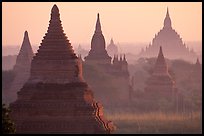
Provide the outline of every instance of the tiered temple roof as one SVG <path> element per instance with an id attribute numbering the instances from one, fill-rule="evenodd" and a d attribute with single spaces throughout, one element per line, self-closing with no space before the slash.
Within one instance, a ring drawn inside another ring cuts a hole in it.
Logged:
<path id="1" fill-rule="evenodd" d="M 18 98 L 15 102 L 10 104 L 12 118 L 16 125 L 17 133 L 109 133 L 113 130 L 113 126 L 111 122 L 106 120 L 103 115 L 103 108 L 101 104 L 95 101 L 92 91 L 82 77 L 82 69 L 81 60 L 79 60 L 75 54 L 69 41 L 63 30 L 60 19 L 60 15 L 58 7 L 54 5 L 51 11 L 51 18 L 47 33 L 46 33 L 37 53 L 35 57 L 33 58 L 31 68 L 31 74 L 29 79 L 18 93 Z"/>
<path id="2" fill-rule="evenodd" d="M 153 72 L 151 76 L 147 81 L 145 90 L 147 93 L 149 92 L 157 94 L 159 92 L 164 93 L 162 92 L 166 92 L 170 94 L 173 93 L 174 87 L 175 89 L 175 84 L 168 72 L 168 67 L 165 60 L 162 50 L 162 47 L 160 47 L 159 54 L 154 67 Z"/>

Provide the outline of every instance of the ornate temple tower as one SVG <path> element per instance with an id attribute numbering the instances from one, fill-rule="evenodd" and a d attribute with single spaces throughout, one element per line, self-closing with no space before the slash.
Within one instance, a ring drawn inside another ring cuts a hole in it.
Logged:
<path id="1" fill-rule="evenodd" d="M 110 65 L 111 63 L 111 58 L 108 54 L 105 48 L 105 39 L 102 33 L 100 21 L 99 14 L 98 12 L 97 16 L 97 20 L 95 30 L 95 32 L 92 38 L 91 43 L 91 50 L 89 52 L 88 56 L 85 57 L 85 63 L 90 64 L 95 64 Z"/>
<path id="2" fill-rule="evenodd" d="M 15 101 L 17 97 L 17 91 L 18 91 L 23 87 L 24 83 L 28 80 L 30 73 L 30 68 L 32 59 L 34 55 L 29 39 L 27 30 L 26 32 L 25 30 L 23 42 L 20 49 L 19 53 L 16 60 L 16 64 L 14 66 L 13 70 L 15 74 L 15 77 L 8 91 L 8 93 L 7 91 L 4 97 L 4 95 L 2 96 L 6 99 L 6 103 L 9 103 Z"/>
<path id="3" fill-rule="evenodd" d="M 172 79 L 168 72 L 168 67 L 166 62 L 162 51 L 162 47 L 160 46 L 159 54 L 157 59 L 156 62 L 155 66 L 153 70 L 153 72 L 151 76 L 147 81 L 146 83 L 145 92 L 151 94 L 167 96 L 170 98 L 174 95 L 175 87 L 175 83 Z"/>
<path id="4" fill-rule="evenodd" d="M 30 77 L 23 87 L 18 93 L 18 99 L 14 102 L 10 104 L 11 111 L 11 116 L 16 125 L 17 133 L 110 133 L 113 129 L 112 122 L 106 120 L 103 115 L 103 108 L 101 104 L 95 101 L 92 91 L 82 77 L 82 67 L 81 60 L 77 58 L 67 37 L 63 30 L 60 18 L 59 8 L 55 4 L 51 11 L 51 17 L 49 27 L 39 48 L 31 63 L 31 73 Z"/>
<path id="5" fill-rule="evenodd" d="M 139 54 L 140 57 L 152 57 L 156 56 L 157 52 L 157 49 L 161 46 L 163 47 L 163 51 L 166 57 L 170 59 L 183 59 L 189 61 L 194 61 L 196 57 L 196 55 L 194 51 L 190 51 L 189 49 L 183 41 L 179 34 L 172 28 L 172 22 L 170 17 L 168 7 L 167 9 L 166 16 L 164 20 L 164 25 L 162 29 L 156 34 L 151 43 L 147 46 L 145 51 L 144 51 Z"/>
<path id="6" fill-rule="evenodd" d="M 118 49 L 116 45 L 115 45 L 113 40 L 112 37 L 110 43 L 107 47 L 108 54 L 112 57 L 117 54 L 118 54 Z"/>

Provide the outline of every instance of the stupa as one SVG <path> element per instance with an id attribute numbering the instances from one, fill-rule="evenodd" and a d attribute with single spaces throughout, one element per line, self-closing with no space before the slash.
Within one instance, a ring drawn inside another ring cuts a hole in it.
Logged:
<path id="1" fill-rule="evenodd" d="M 129 77 L 128 64 L 125 55 L 121 54 L 114 54 L 113 59 L 108 54 L 108 53 L 105 47 L 106 46 L 105 41 L 104 35 L 102 34 L 100 18 L 99 19 L 99 14 L 97 14 L 97 19 L 96 23 L 95 32 L 92 38 L 91 43 L 91 50 L 90 50 L 88 55 L 84 59 L 85 61 L 83 62 L 84 70 L 84 77 L 91 87 L 95 88 L 94 91 L 95 97 L 103 103 L 106 108 L 110 106 L 111 107 L 117 105 L 121 106 L 121 104 L 129 101 L 128 91 L 129 87 Z M 119 100 L 121 103 L 118 103 Z"/>
<path id="2" fill-rule="evenodd" d="M 100 21 L 99 14 L 98 12 L 97 16 L 97 20 L 95 30 L 95 32 L 92 38 L 91 43 L 91 50 L 89 52 L 88 56 L 85 57 L 85 63 L 92 64 L 106 65 L 110 65 L 111 63 L 111 58 L 108 54 L 105 48 L 106 42 L 105 44 L 105 39 L 102 33 Z"/>
<path id="3" fill-rule="evenodd" d="M 112 122 L 105 119 L 103 115 L 103 108 L 101 104 L 95 100 L 92 92 L 88 85 L 84 80 L 82 76 L 82 67 L 81 60 L 76 55 L 63 30 L 60 18 L 59 8 L 55 4 L 51 11 L 51 18 L 47 33 L 46 33 L 38 50 L 31 63 L 31 73 L 29 79 L 18 93 L 18 99 L 14 102 L 10 104 L 11 111 L 11 116 L 16 125 L 17 133 L 81 133 L 85 134 L 100 133 L 110 133 L 113 129 Z"/>
<path id="4" fill-rule="evenodd" d="M 112 38 L 111 39 L 110 43 L 107 47 L 108 54 L 112 57 L 117 54 L 118 54 L 118 49 L 114 42 Z"/>
<path id="5" fill-rule="evenodd" d="M 7 104 L 8 103 L 15 101 L 17 98 L 17 91 L 18 91 L 23 87 L 24 83 L 28 80 L 30 73 L 30 68 L 32 59 L 34 55 L 30 42 L 29 38 L 28 33 L 26 30 L 24 33 L 24 37 L 23 42 L 20 49 L 19 53 L 16 60 L 16 64 L 14 65 L 13 69 L 15 76 L 15 77 L 9 89 L 6 93 L 5 91 L 5 96 L 3 95 L 4 98 Z"/>
<path id="6" fill-rule="evenodd" d="M 175 85 L 175 81 L 173 81 L 173 80 L 168 72 L 168 67 L 166 62 L 162 51 L 162 47 L 160 46 L 159 54 L 158 55 L 152 75 L 149 78 L 146 83 L 145 92 L 148 94 L 162 96 L 160 95 L 166 96 L 170 98 L 172 98 L 175 94 L 176 89 Z"/>

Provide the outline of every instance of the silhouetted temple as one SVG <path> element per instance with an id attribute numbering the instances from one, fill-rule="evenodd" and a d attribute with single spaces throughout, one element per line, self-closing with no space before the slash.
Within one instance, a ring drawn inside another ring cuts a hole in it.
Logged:
<path id="1" fill-rule="evenodd" d="M 15 76 L 15 77 L 9 89 L 6 93 L 4 97 L 7 103 L 13 102 L 17 97 L 17 91 L 18 91 L 23 87 L 24 83 L 28 80 L 30 73 L 30 67 L 32 59 L 34 55 L 29 39 L 27 30 L 26 32 L 25 30 L 23 42 L 20 49 L 19 53 L 16 60 L 16 64 L 14 65 L 13 69 Z"/>
<path id="2" fill-rule="evenodd" d="M 110 43 L 107 47 L 108 54 L 112 57 L 117 54 L 118 54 L 118 49 L 114 42 L 112 38 L 111 39 Z"/>
<path id="3" fill-rule="evenodd" d="M 164 96 L 168 96 L 165 98 L 172 98 L 175 94 L 176 89 L 175 87 L 175 83 L 171 77 L 168 72 L 168 67 L 166 62 L 162 51 L 162 47 L 160 46 L 159 54 L 158 55 L 155 66 L 154 67 L 153 72 L 149 79 L 148 79 L 146 83 L 145 91 L 148 95 L 148 93 L 152 95 L 152 94 L 160 96 L 162 95 Z"/>
<path id="4" fill-rule="evenodd" d="M 138 55 L 141 57 L 152 57 L 156 56 L 157 52 L 157 50 L 161 45 L 163 48 L 163 52 L 164 52 L 166 57 L 170 59 L 183 59 L 188 61 L 192 61 L 192 62 L 196 59 L 196 55 L 194 51 L 189 49 L 183 41 L 179 34 L 172 28 L 172 24 L 168 9 L 167 7 L 167 11 L 166 16 L 164 20 L 164 25 L 162 29 L 156 34 L 152 41 L 152 44 L 151 42 L 147 48 L 146 46 L 146 50 L 142 50 L 140 54 Z"/>
<path id="5" fill-rule="evenodd" d="M 33 58 L 31 65 L 31 74 L 28 80 L 23 87 L 18 93 L 18 97 L 16 101 L 10 104 L 12 118 L 16 125 L 17 133 L 110 133 L 113 129 L 112 123 L 104 118 L 102 105 L 94 100 L 93 94 L 88 85 L 84 80 L 82 76 L 82 66 L 81 62 L 75 54 L 63 29 L 60 19 L 60 15 L 58 7 L 54 5 L 51 11 L 51 17 L 48 29 L 36 54 Z"/>
<path id="6" fill-rule="evenodd" d="M 198 58 L 197 59 L 195 65 L 195 69 L 194 67 L 195 71 L 200 72 L 202 71 L 202 68 Z M 201 75 L 202 75 L 202 74 L 201 73 Z"/>
<path id="7" fill-rule="evenodd" d="M 34 55 L 30 42 L 28 35 L 28 32 L 26 31 L 25 30 L 23 42 L 21 48 L 17 57 L 16 63 L 13 69 L 16 72 L 20 72 L 18 71 L 24 72 L 25 72 L 25 71 L 29 73 L 30 71 L 30 64 Z"/>
<path id="8" fill-rule="evenodd" d="M 125 71 L 127 74 L 128 77 L 128 71 L 127 66 L 128 64 L 124 54 L 123 60 L 121 54 L 120 56 L 120 61 L 119 58 L 114 55 L 113 61 L 111 64 L 111 59 L 112 59 L 108 54 L 105 47 L 105 39 L 102 33 L 100 21 L 99 14 L 98 12 L 97 16 L 97 20 L 96 25 L 95 32 L 92 38 L 91 43 L 91 49 L 89 52 L 88 56 L 85 57 L 85 64 L 88 64 L 98 66 L 98 67 L 103 69 L 110 73 L 116 73 L 116 71 L 118 71 L 117 74 L 123 73 Z M 113 42 L 110 42 L 114 44 L 113 41 L 114 40 L 110 40 Z"/>
<path id="9" fill-rule="evenodd" d="M 85 57 L 85 62 L 87 63 L 105 65 L 110 65 L 111 63 L 111 58 L 108 54 L 105 48 L 105 39 L 102 33 L 100 21 L 99 14 L 98 12 L 97 17 L 97 21 L 96 23 L 95 32 L 92 38 L 91 43 L 91 50 L 89 52 L 88 56 Z"/>
<path id="10" fill-rule="evenodd" d="M 105 39 L 102 33 L 100 20 L 99 15 L 98 13 L 97 16 L 97 20 L 94 34 L 91 41 L 91 49 L 89 52 L 88 56 L 85 57 L 84 66 L 87 67 L 86 71 L 85 71 L 87 83 L 88 81 L 93 88 L 97 88 L 95 93 L 97 98 L 99 98 L 103 103 L 103 104 L 107 106 L 112 102 L 109 101 L 115 101 L 113 102 L 119 104 L 118 101 L 128 99 L 128 95 L 129 79 L 128 64 L 124 54 L 124 56 L 116 54 L 114 56 L 113 61 L 112 58 L 107 54 Z M 92 73 L 94 72 L 89 69 L 95 69 L 96 71 L 93 76 Z M 103 82 L 99 79 L 104 78 Z M 106 84 L 105 81 L 109 81 Z M 109 88 L 114 88 L 114 91 L 113 89 Z M 114 93 L 114 97 L 113 99 L 113 95 Z M 99 78 L 94 78 L 97 77 Z"/>

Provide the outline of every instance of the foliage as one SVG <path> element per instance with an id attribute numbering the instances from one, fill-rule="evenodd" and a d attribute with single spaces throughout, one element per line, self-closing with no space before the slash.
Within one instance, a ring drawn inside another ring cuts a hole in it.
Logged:
<path id="1" fill-rule="evenodd" d="M 11 112 L 10 109 L 5 106 L 5 104 L 2 104 L 2 128 L 3 134 L 10 134 L 15 133 L 16 129 L 15 131 L 15 127 L 14 124 L 10 118 L 9 112 L 10 113 Z"/>

